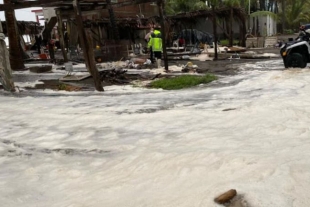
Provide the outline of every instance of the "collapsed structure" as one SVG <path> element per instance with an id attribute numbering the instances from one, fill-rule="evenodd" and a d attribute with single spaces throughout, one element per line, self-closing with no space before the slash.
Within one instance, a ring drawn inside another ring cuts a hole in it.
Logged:
<path id="1" fill-rule="evenodd" d="M 168 69 L 166 43 L 172 44 L 173 38 L 173 34 L 181 29 L 180 22 L 183 22 L 183 29 L 187 29 L 185 22 L 191 23 L 197 18 L 209 18 L 213 20 L 217 18 L 227 18 L 237 17 L 240 27 L 240 36 L 241 44 L 244 45 L 245 31 L 245 12 L 239 8 L 221 8 L 214 10 L 203 10 L 170 16 L 163 16 L 163 0 L 133 0 L 72 0 L 37 0 L 33 1 L 17 0 L 5 0 L 4 4 L 0 4 L 0 11 L 5 11 L 7 20 L 10 49 L 10 58 L 12 65 L 12 69 L 20 69 L 23 64 L 16 64 L 20 61 L 20 49 L 18 41 L 18 31 L 13 28 L 15 21 L 14 10 L 29 7 L 39 7 L 50 8 L 55 11 L 53 15 L 44 18 L 45 22 L 44 28 L 40 32 L 43 39 L 47 42 L 51 58 L 54 59 L 53 50 L 53 40 L 58 38 L 64 61 L 68 61 L 68 54 L 71 58 L 78 45 L 81 46 L 85 62 L 88 69 L 95 81 L 96 89 L 100 91 L 102 87 L 99 80 L 99 76 L 94 61 L 95 58 L 94 49 L 101 54 L 100 60 L 117 60 L 128 55 L 131 45 L 143 45 L 144 36 L 150 27 L 160 26 L 165 40 L 163 43 L 163 54 L 165 62 L 165 68 Z M 52 32 L 55 28 L 57 23 L 55 35 L 53 37 Z M 216 29 L 214 33 L 216 41 Z M 231 31 L 232 25 L 229 26 Z"/>

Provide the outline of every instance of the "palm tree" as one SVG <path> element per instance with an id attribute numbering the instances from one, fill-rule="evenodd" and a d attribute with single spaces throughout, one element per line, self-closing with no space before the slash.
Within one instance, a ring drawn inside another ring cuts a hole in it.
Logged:
<path id="1" fill-rule="evenodd" d="M 5 11 L 5 15 L 7 27 L 7 33 L 9 40 L 9 46 L 10 62 L 12 70 L 22 70 L 25 68 L 24 63 L 22 56 L 22 53 L 18 31 L 16 22 L 15 13 L 14 9 L 10 8 Z M 11 0 L 4 0 L 4 4 L 11 4 Z"/>
<path id="2" fill-rule="evenodd" d="M 215 12 L 215 8 L 219 6 L 221 2 L 220 2 L 217 0 L 208 0 L 209 5 L 211 5 L 213 15 L 212 16 L 213 31 L 214 41 L 214 60 L 218 60 L 217 45 L 218 47 L 217 43 L 218 41 L 217 28 L 217 18 Z"/>
<path id="3" fill-rule="evenodd" d="M 293 29 L 298 28 L 299 24 L 304 20 L 303 18 L 303 14 L 307 12 L 308 8 L 307 6 L 306 8 L 307 3 L 309 3 L 309 0 L 287 0 L 286 11 L 285 9 L 286 22 L 289 27 L 289 28 Z"/>
<path id="4" fill-rule="evenodd" d="M 286 9 L 286 0 L 282 0 L 281 2 L 282 6 L 281 4 L 282 12 L 282 16 L 281 14 L 282 18 L 282 33 L 284 33 L 285 29 L 285 12 L 284 12 Z"/>

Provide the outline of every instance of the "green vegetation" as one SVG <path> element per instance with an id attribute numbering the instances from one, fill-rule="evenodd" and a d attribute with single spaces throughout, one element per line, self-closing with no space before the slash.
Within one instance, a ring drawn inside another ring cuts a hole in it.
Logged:
<path id="1" fill-rule="evenodd" d="M 294 31 L 291 29 L 285 29 L 284 32 L 284 34 L 294 34 Z"/>
<path id="2" fill-rule="evenodd" d="M 228 46 L 229 44 L 229 40 L 227 39 L 222 39 L 224 40 L 220 40 L 220 45 L 224 46 Z M 233 40 L 233 45 L 238 45 L 239 44 L 239 40 Z"/>
<path id="3" fill-rule="evenodd" d="M 167 78 L 154 81 L 149 85 L 153 88 L 161 88 L 167 90 L 173 90 L 191 87 L 201 84 L 209 83 L 210 82 L 217 79 L 216 75 L 208 74 L 204 76 L 186 75 L 184 75 L 172 78 Z"/>
<path id="4" fill-rule="evenodd" d="M 165 9 L 167 14 L 173 14 L 185 12 L 193 11 L 201 9 L 207 9 L 205 1 L 199 0 L 190 0 L 192 1 L 186 0 L 167 0 Z"/>
<path id="5" fill-rule="evenodd" d="M 60 83 L 58 86 L 58 90 L 66 90 L 67 86 L 68 85 L 64 84 Z"/>

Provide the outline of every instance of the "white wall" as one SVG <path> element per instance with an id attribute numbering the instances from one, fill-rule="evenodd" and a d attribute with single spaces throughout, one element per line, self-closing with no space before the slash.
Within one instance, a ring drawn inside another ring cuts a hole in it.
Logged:
<path id="1" fill-rule="evenodd" d="M 251 17 L 250 26 L 252 29 L 257 27 L 258 26 L 259 28 L 258 30 L 261 36 L 269 36 L 276 35 L 277 33 L 277 27 L 276 29 L 277 22 L 272 17 L 268 15 L 269 16 L 257 17 Z M 258 34 L 255 34 L 256 30 L 255 28 L 254 34 L 252 31 L 253 36 Z M 256 18 L 258 18 L 258 25 L 255 24 L 257 24 Z M 254 18 L 255 22 L 253 24 L 253 20 Z"/>

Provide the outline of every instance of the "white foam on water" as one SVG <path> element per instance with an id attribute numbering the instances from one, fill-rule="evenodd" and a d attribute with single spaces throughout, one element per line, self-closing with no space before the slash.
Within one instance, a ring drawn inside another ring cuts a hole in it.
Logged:
<path id="1" fill-rule="evenodd" d="M 127 86 L 116 86 L 106 87 L 104 93 L 94 92 L 71 92 L 56 96 L 57 92 L 45 91 L 45 95 L 21 97 L 9 96 L 0 96 L 0 202 L 2 206 L 23 207 L 43 206 L 142 207 L 166 207 L 221 206 L 213 203 L 213 197 L 234 187 L 246 199 L 250 206 L 261 207 L 308 207 L 310 203 L 308 196 L 310 188 L 310 143 L 309 139 L 310 133 L 310 73 L 310 69 L 268 70 L 260 70 L 263 64 L 270 65 L 268 61 L 264 63 L 258 63 L 255 70 L 245 70 L 238 75 L 219 79 L 217 83 L 222 86 L 212 87 L 203 85 L 195 88 L 174 91 L 134 88 Z"/>

